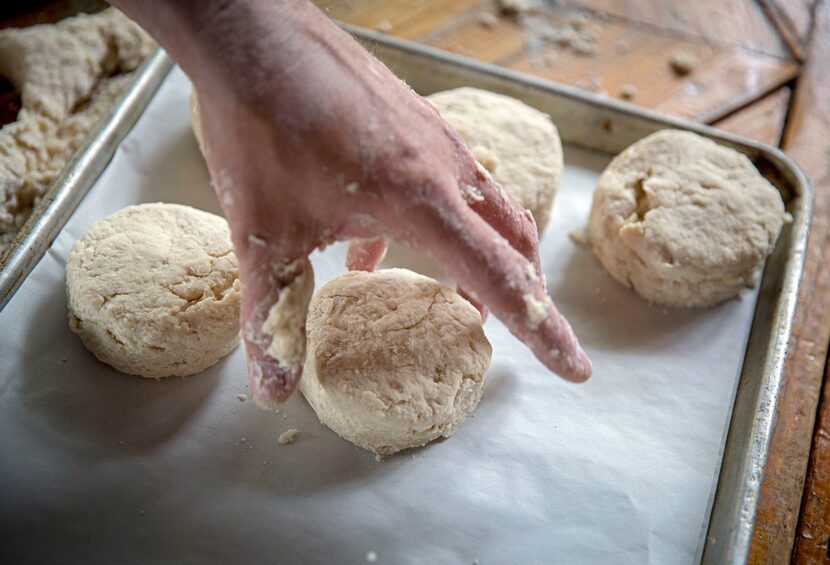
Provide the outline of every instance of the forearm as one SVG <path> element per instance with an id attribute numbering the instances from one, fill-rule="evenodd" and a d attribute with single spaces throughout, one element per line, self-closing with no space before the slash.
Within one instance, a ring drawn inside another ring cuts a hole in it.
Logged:
<path id="1" fill-rule="evenodd" d="M 211 88 L 235 87 L 233 77 L 238 76 L 250 81 L 252 72 L 274 72 L 274 69 L 256 69 L 263 60 L 289 65 L 292 51 L 300 51 L 308 33 L 316 28 L 331 25 L 325 16 L 308 0 L 110 0 L 113 4 L 144 28 L 173 58 L 196 84 Z M 269 57 L 261 57 L 263 51 L 269 51 Z"/>

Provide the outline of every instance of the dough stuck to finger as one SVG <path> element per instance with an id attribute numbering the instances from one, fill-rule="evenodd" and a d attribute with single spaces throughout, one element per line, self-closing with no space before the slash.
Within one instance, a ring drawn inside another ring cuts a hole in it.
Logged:
<path id="1" fill-rule="evenodd" d="M 227 222 L 221 217 L 185 206 L 158 203 L 127 207 L 93 225 L 72 248 L 66 264 L 68 308 L 71 329 L 79 335 L 84 345 L 100 360 L 125 373 L 154 378 L 190 375 L 204 370 L 234 349 L 239 340 L 240 291 L 237 260 L 233 252 Z"/>
<path id="2" fill-rule="evenodd" d="M 646 137 L 629 147 L 613 160 L 599 178 L 589 219 L 588 236 L 594 252 L 608 271 L 618 280 L 652 302 L 664 305 L 684 307 L 707 307 L 739 294 L 741 290 L 755 283 L 757 272 L 775 245 L 785 218 L 785 210 L 780 194 L 759 172 L 746 156 L 693 133 L 673 130 L 664 130 Z"/>
<path id="3" fill-rule="evenodd" d="M 439 112 L 441 116 L 461 137 L 473 155 L 505 190 L 533 215 L 539 234 L 543 233 L 550 217 L 553 202 L 563 170 L 563 153 L 558 131 L 549 116 L 514 98 L 475 88 L 465 87 L 431 94 L 428 99 Z"/>
<path id="4" fill-rule="evenodd" d="M 476 309 L 452 290 L 431 279 L 403 269 L 390 269 L 371 273 L 354 271 L 332 280 L 321 288 L 312 299 L 307 322 L 307 355 L 300 389 L 323 423 L 352 443 L 379 454 L 391 454 L 407 448 L 421 446 L 441 436 L 449 437 L 479 403 L 492 350 L 483 330 L 480 316 Z"/>

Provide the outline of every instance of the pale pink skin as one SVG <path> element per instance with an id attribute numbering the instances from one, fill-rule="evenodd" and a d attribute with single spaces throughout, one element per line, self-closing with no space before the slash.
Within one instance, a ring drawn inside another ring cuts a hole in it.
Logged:
<path id="1" fill-rule="evenodd" d="M 220 203 L 229 222 L 243 286 L 242 323 L 253 398 L 269 407 L 291 395 L 302 370 L 291 371 L 265 352 L 271 338 L 259 330 L 279 292 L 298 275 L 294 261 L 335 240 L 390 238 L 424 251 L 440 261 L 472 298 L 486 305 L 549 368 L 568 380 L 583 381 L 591 375 L 591 366 L 566 321 L 551 303 L 547 319 L 532 329 L 523 296 L 529 294 L 540 300 L 546 295 L 541 278 L 527 276 L 529 263 L 540 274 L 537 233 L 532 217 L 486 175 L 480 173 L 464 144 L 432 107 L 306 0 L 116 0 L 112 1 L 153 35 L 190 76 L 198 93 L 207 161 Z M 356 247 L 349 260 L 353 267 L 373 269 L 385 245 L 382 241 Z M 483 202 L 465 202 L 460 189 L 463 183 L 477 188 L 485 198 Z"/>

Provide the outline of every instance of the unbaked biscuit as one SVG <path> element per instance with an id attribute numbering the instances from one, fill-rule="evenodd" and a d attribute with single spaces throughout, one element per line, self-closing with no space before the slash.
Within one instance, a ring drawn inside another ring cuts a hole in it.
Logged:
<path id="1" fill-rule="evenodd" d="M 233 252 L 228 225 L 221 217 L 185 206 L 159 203 L 130 206 L 94 224 L 71 249 L 66 265 L 68 306 L 71 329 L 80 336 L 85 346 L 102 361 L 123 372 L 153 378 L 190 375 L 204 370 L 232 350 L 239 340 L 240 289 L 237 260 Z"/>
<path id="2" fill-rule="evenodd" d="M 404 269 L 388 269 L 372 273 L 352 271 L 327 283 L 312 298 L 307 323 L 307 355 L 300 389 L 323 423 L 347 440 L 378 454 L 391 454 L 404 449 L 423 445 L 441 436 L 449 437 L 479 403 L 492 349 L 483 332 L 481 318 L 477 310 L 452 290 L 436 281 Z"/>
<path id="3" fill-rule="evenodd" d="M 744 288 L 754 284 L 758 270 L 774 247 L 785 218 L 784 204 L 777 190 L 762 176 L 746 156 L 693 133 L 664 129 L 631 145 L 612 161 L 599 178 L 589 219 L 588 234 L 593 250 L 606 269 L 618 280 L 652 302 L 664 305 L 684 307 L 708 307 L 736 295 Z"/>
<path id="4" fill-rule="evenodd" d="M 475 158 L 488 170 L 495 180 L 525 208 L 531 211 L 540 234 L 544 231 L 550 216 L 553 202 L 563 170 L 563 153 L 558 131 L 549 116 L 513 98 L 480 89 L 465 87 L 431 94 L 428 99 L 437 109 L 442 117 L 462 138 Z"/>

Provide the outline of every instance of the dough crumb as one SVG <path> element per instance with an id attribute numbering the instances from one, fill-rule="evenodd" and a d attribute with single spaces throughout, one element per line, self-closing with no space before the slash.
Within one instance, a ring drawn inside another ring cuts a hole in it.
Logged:
<path id="1" fill-rule="evenodd" d="M 479 189 L 471 185 L 466 184 L 462 184 L 461 189 L 462 197 L 469 203 L 479 202 L 483 202 L 485 199 L 483 195 Z"/>
<path id="2" fill-rule="evenodd" d="M 247 395 L 245 394 L 237 394 L 237 399 L 241 402 L 243 402 L 247 400 Z"/>
<path id="3" fill-rule="evenodd" d="M 550 299 L 546 296 L 544 300 L 538 300 L 530 294 L 525 294 L 523 297 L 526 307 L 529 326 L 535 328 L 548 317 L 548 304 L 550 303 Z"/>
<path id="4" fill-rule="evenodd" d="M 241 443 L 246 443 L 246 441 L 247 441 L 245 437 L 241 437 L 240 440 Z"/>
<path id="5" fill-rule="evenodd" d="M 511 16 L 515 16 L 520 14 L 534 12 L 538 9 L 538 3 L 534 0 L 497 0 L 497 2 L 500 12 L 505 15 Z"/>
<path id="6" fill-rule="evenodd" d="M 248 241 L 252 246 L 257 247 L 265 247 L 266 243 L 265 239 L 253 233 L 248 235 Z"/>
<path id="7" fill-rule="evenodd" d="M 376 562 L 378 558 L 377 552 L 373 551 L 368 551 L 366 555 L 366 561 L 369 562 Z"/>
<path id="8" fill-rule="evenodd" d="M 791 224 L 793 221 L 793 217 L 791 213 L 787 212 L 785 212 L 784 216 L 784 220 L 783 220 L 785 224 Z"/>
<path id="9" fill-rule="evenodd" d="M 290 428 L 281 434 L 278 439 L 278 442 L 283 445 L 289 444 L 293 442 L 298 434 L 299 434 L 300 430 L 295 428 Z"/>
<path id="10" fill-rule="evenodd" d="M 598 50 L 595 43 L 585 38 L 581 37 L 572 42 L 571 47 L 574 52 L 579 55 L 588 56 L 594 56 L 597 54 Z"/>
<path id="11" fill-rule="evenodd" d="M 528 280 L 532 281 L 536 281 L 538 279 L 534 265 L 531 263 L 527 263 L 525 269 L 525 274 Z"/>
<path id="12" fill-rule="evenodd" d="M 356 194 L 359 190 L 359 184 L 356 182 L 349 182 L 345 187 L 345 191 L 350 194 Z"/>
<path id="13" fill-rule="evenodd" d="M 629 84 L 624 84 L 621 88 L 619 94 L 620 98 L 624 100 L 632 100 L 636 98 L 638 94 L 638 90 L 635 85 Z"/>
<path id="14" fill-rule="evenodd" d="M 587 245 L 589 242 L 588 233 L 586 229 L 582 228 L 583 229 L 573 229 L 568 232 L 570 239 L 575 243 L 579 245 Z"/>
<path id="15" fill-rule="evenodd" d="M 608 94 L 604 87 L 602 79 L 596 76 L 593 76 L 576 82 L 575 81 L 574 86 L 578 88 L 599 94 Z"/>
<path id="16" fill-rule="evenodd" d="M 673 53 L 669 61 L 669 64 L 673 72 L 678 76 L 684 76 L 693 72 L 697 64 L 697 59 L 693 54 L 687 51 L 679 50 Z"/>
<path id="17" fill-rule="evenodd" d="M 489 12 L 484 12 L 479 15 L 478 20 L 480 24 L 486 28 L 492 28 L 496 26 L 500 21 L 496 15 Z"/>
<path id="18" fill-rule="evenodd" d="M 374 458 L 376 462 L 380 462 L 379 463 L 384 461 L 384 459 L 380 454 L 376 454 Z"/>
<path id="19" fill-rule="evenodd" d="M 379 32 L 387 34 L 391 32 L 393 28 L 392 24 L 389 19 L 384 19 L 379 22 L 376 28 Z"/>

